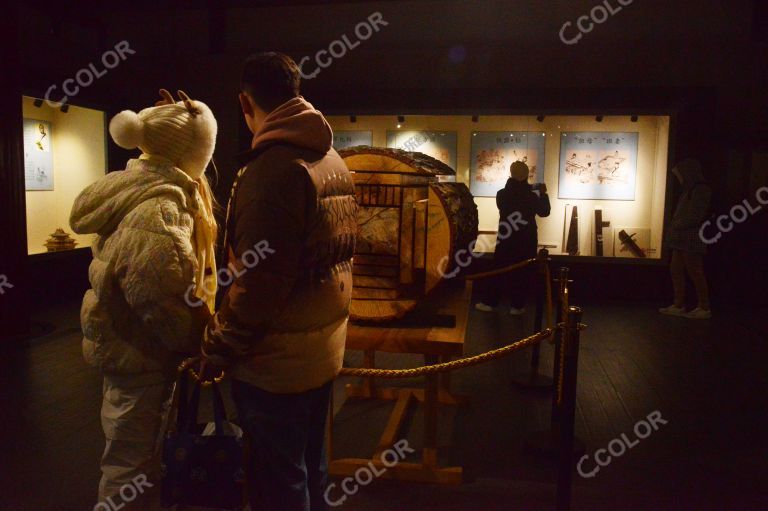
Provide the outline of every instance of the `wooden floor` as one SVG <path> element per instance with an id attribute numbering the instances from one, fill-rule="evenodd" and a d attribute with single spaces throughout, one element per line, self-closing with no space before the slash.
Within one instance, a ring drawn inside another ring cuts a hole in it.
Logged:
<path id="1" fill-rule="evenodd" d="M 585 323 L 579 369 L 577 436 L 585 442 L 589 456 L 622 434 L 632 438 L 634 424 L 656 410 L 668 423 L 589 479 L 575 477 L 573 510 L 749 510 L 768 509 L 766 390 L 768 382 L 768 331 L 764 323 L 765 312 L 723 314 L 706 323 L 659 316 L 650 305 L 595 304 L 585 306 Z M 58 327 L 55 332 L 26 346 L 4 352 L 5 368 L 0 375 L 0 396 L 5 409 L 3 463 L 0 484 L 0 510 L 62 511 L 92 509 L 99 474 L 98 462 L 103 443 L 99 422 L 100 378 L 81 361 L 76 305 L 43 314 Z M 455 389 L 470 395 L 470 405 L 446 408 L 441 413 L 441 462 L 464 465 L 468 481 L 462 487 L 448 488 L 378 480 L 351 495 L 338 510 L 553 510 L 554 490 L 554 464 L 527 453 L 522 444 L 529 433 L 549 427 L 549 396 L 526 393 L 510 385 L 510 373 L 527 367 L 528 353 L 455 373 Z M 372 453 L 392 404 L 366 401 L 348 402 L 337 412 L 335 442 L 336 456 L 364 456 Z M 472 311 L 466 352 L 479 353 L 531 332 L 531 318 Z M 382 355 L 377 360 L 384 368 L 419 365 L 418 357 Z M 407 437 L 412 448 L 419 449 L 421 414 L 414 412 Z M 546 345 L 541 355 L 545 368 L 551 365 L 551 347 Z M 348 362 L 357 363 L 360 354 L 348 353 Z M 344 381 L 339 381 L 336 394 L 340 396 Z M 584 464 L 591 469 L 595 464 L 591 459 Z"/>

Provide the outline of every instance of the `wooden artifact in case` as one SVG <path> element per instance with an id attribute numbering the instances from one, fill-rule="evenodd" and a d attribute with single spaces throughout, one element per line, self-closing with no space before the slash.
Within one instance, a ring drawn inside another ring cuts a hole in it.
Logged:
<path id="1" fill-rule="evenodd" d="M 49 253 L 50 252 L 56 252 L 60 251 L 71 250 L 76 247 L 77 243 L 71 236 L 70 234 L 65 232 L 62 228 L 57 228 L 56 230 L 46 242 L 45 245 Z"/>
<path id="2" fill-rule="evenodd" d="M 445 275 L 456 267 L 455 254 L 460 249 L 468 249 L 477 236 L 478 217 L 477 208 L 467 186 L 462 183 L 437 182 L 440 175 L 455 175 L 454 170 L 438 160 L 421 153 L 364 146 L 359 146 L 338 151 L 353 174 L 358 205 L 358 238 L 353 264 L 354 283 L 351 308 L 352 319 L 389 320 L 401 317 L 416 306 L 420 299 L 439 285 Z"/>

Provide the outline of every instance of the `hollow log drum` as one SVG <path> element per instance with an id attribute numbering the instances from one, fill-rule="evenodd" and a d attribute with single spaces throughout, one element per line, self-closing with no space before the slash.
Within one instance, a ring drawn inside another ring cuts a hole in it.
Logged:
<path id="1" fill-rule="evenodd" d="M 477 208 L 467 186 L 461 183 L 439 182 L 438 176 L 456 175 L 454 170 L 440 161 L 421 153 L 394 149 L 359 146 L 338 151 L 353 174 L 358 205 L 358 238 L 353 264 L 354 283 L 350 318 L 383 321 L 399 318 L 416 307 L 417 303 L 437 287 L 456 266 L 456 251 L 468 248 L 477 237 L 478 221 Z"/>

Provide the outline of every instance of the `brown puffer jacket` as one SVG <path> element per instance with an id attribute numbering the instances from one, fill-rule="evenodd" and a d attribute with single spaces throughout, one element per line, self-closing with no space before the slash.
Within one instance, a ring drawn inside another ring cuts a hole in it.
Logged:
<path id="1" fill-rule="evenodd" d="M 206 333 L 204 352 L 216 362 L 230 365 L 229 373 L 235 378 L 271 392 L 297 393 L 321 386 L 337 376 L 342 364 L 352 286 L 351 261 L 355 246 L 357 208 L 352 177 L 343 161 L 332 147 L 332 131 L 322 115 L 302 98 L 296 98 L 270 113 L 263 129 L 254 137 L 254 149 L 244 156 L 248 163 L 238 174 L 228 212 L 227 234 L 230 268 L 228 275 L 219 275 L 222 286 L 233 279 L 218 313 L 212 318 Z"/>

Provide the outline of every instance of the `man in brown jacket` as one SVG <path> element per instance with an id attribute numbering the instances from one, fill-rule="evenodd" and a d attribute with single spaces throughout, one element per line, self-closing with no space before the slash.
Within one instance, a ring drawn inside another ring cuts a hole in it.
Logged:
<path id="1" fill-rule="evenodd" d="M 241 83 L 240 104 L 253 137 L 252 149 L 244 155 L 244 166 L 236 178 L 228 208 L 225 245 L 233 281 L 206 332 L 202 354 L 215 365 L 227 365 L 233 380 L 233 394 L 241 422 L 252 444 L 248 471 L 250 500 L 254 509 L 298 511 L 327 509 L 324 494 L 327 469 L 324 448 L 325 423 L 332 383 L 342 364 L 352 285 L 351 265 L 356 233 L 356 205 L 352 178 L 342 159 L 332 147 L 332 130 L 324 117 L 299 95 L 299 70 L 294 61 L 285 55 L 270 52 L 254 55 L 245 62 Z"/>

